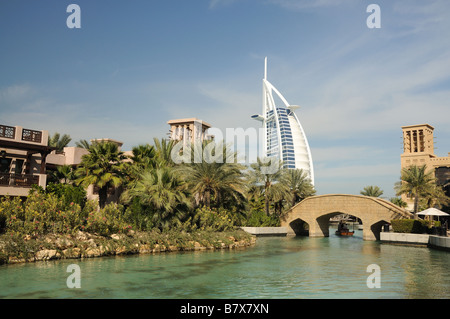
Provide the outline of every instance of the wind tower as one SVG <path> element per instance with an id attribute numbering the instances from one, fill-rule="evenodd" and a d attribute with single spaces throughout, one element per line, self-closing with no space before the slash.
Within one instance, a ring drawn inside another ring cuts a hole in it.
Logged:
<path id="1" fill-rule="evenodd" d="M 267 56 L 264 62 L 263 92 L 262 115 L 253 115 L 252 118 L 262 122 L 264 135 L 263 151 L 264 157 L 276 157 L 283 161 L 283 168 L 294 169 L 302 169 L 307 172 L 314 186 L 314 174 L 312 157 L 306 135 L 298 118 L 294 111 L 300 107 L 296 105 L 290 105 L 280 92 L 267 80 Z M 277 106 L 274 96 L 278 97 L 280 101 Z"/>

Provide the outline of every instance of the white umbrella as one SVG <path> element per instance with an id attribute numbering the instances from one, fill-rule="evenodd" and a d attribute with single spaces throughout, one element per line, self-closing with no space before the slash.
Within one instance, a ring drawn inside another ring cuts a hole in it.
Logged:
<path id="1" fill-rule="evenodd" d="M 450 215 L 438 209 L 434 208 L 429 208 L 421 212 L 416 213 L 419 215 L 434 216 L 448 216 Z"/>
<path id="2" fill-rule="evenodd" d="M 434 208 L 429 208 L 421 212 L 417 213 L 418 215 L 433 216 L 438 216 L 438 222 L 440 216 L 448 216 L 450 215 L 438 209 Z"/>

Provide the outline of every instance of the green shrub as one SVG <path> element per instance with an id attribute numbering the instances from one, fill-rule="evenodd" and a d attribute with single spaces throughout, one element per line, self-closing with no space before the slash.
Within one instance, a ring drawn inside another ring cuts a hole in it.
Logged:
<path id="1" fill-rule="evenodd" d="M 220 208 L 218 209 L 211 209 L 204 207 L 195 210 L 194 214 L 184 225 L 184 229 L 187 231 L 199 230 L 216 231 L 222 232 L 223 231 L 234 230 L 237 222 L 237 217 L 232 213 L 225 209 Z M 186 230 L 186 223 L 190 226 Z"/>
<path id="2" fill-rule="evenodd" d="M 404 219 L 398 220 L 392 220 L 391 222 L 394 232 L 401 233 L 415 233 L 419 234 L 424 233 L 428 233 L 432 226 L 436 227 L 440 226 L 440 222 L 430 221 L 426 220 Z"/>
<path id="3" fill-rule="evenodd" d="M 92 233 L 95 233 L 102 236 L 108 236 L 115 233 L 129 233 L 127 232 L 133 228 L 123 220 L 123 206 L 113 203 L 109 203 L 111 204 L 106 205 L 103 209 L 91 211 L 88 216 L 86 220 L 86 226 L 82 226 L 82 230 Z"/>
<path id="4" fill-rule="evenodd" d="M 147 206 L 141 205 L 139 198 L 135 196 L 130 204 L 126 209 L 124 213 L 124 221 L 133 225 L 133 228 L 137 230 L 144 231 L 150 230 L 155 227 L 151 217 L 152 215 Z"/>
<path id="5" fill-rule="evenodd" d="M 52 183 L 47 186 L 45 193 L 49 194 L 53 194 L 62 200 L 64 205 L 67 207 L 71 205 L 72 203 L 80 205 L 83 208 L 87 201 L 86 197 L 87 193 L 83 187 L 69 184 L 54 184 Z"/>
<path id="6" fill-rule="evenodd" d="M 250 214 L 248 219 L 246 223 L 246 226 L 251 227 L 276 227 L 280 226 L 280 221 L 278 217 L 273 215 L 269 216 L 266 215 L 265 212 L 261 211 L 252 211 Z"/>

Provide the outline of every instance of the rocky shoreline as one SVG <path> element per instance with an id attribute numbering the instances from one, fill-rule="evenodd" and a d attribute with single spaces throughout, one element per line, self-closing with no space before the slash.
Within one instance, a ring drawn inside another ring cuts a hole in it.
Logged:
<path id="1" fill-rule="evenodd" d="M 0 239 L 0 264 L 10 264 L 65 259 L 77 259 L 134 254 L 141 254 L 186 251 L 195 251 L 225 249 L 237 249 L 251 246 L 255 244 L 257 238 L 242 231 L 225 232 L 171 233 L 143 232 L 126 234 L 113 234 L 107 237 L 79 231 L 75 234 L 50 234 L 38 237 L 26 236 L 13 240 L 4 235 Z"/>

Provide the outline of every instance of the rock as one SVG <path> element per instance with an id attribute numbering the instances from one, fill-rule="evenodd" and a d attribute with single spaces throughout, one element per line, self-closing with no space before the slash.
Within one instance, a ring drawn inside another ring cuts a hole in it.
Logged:
<path id="1" fill-rule="evenodd" d="M 87 248 L 85 252 L 84 257 L 90 258 L 94 257 L 98 257 L 101 256 L 100 251 L 98 248 L 89 247 L 91 248 Z"/>
<path id="2" fill-rule="evenodd" d="M 112 234 L 110 237 L 115 240 L 119 240 L 124 236 L 122 236 L 118 234 Z"/>
<path id="3" fill-rule="evenodd" d="M 81 241 L 85 241 L 89 239 L 89 235 L 87 233 L 80 231 L 78 231 L 76 235 L 76 239 Z"/>
<path id="4" fill-rule="evenodd" d="M 152 252 L 152 250 L 150 246 L 151 245 L 145 244 L 144 244 L 140 246 L 139 249 L 139 253 L 148 253 Z"/>
<path id="5" fill-rule="evenodd" d="M 70 259 L 76 258 L 80 258 L 81 256 L 81 249 L 79 248 L 70 248 L 62 251 L 64 257 Z"/>
<path id="6" fill-rule="evenodd" d="M 38 260 L 48 260 L 57 259 L 61 257 L 61 255 L 56 251 L 58 250 L 44 249 L 46 250 L 41 250 L 36 253 L 35 255 L 35 259 Z"/>
<path id="7" fill-rule="evenodd" d="M 127 252 L 127 251 L 125 246 L 121 246 L 121 247 L 116 248 L 115 253 L 117 255 L 123 254 Z"/>

